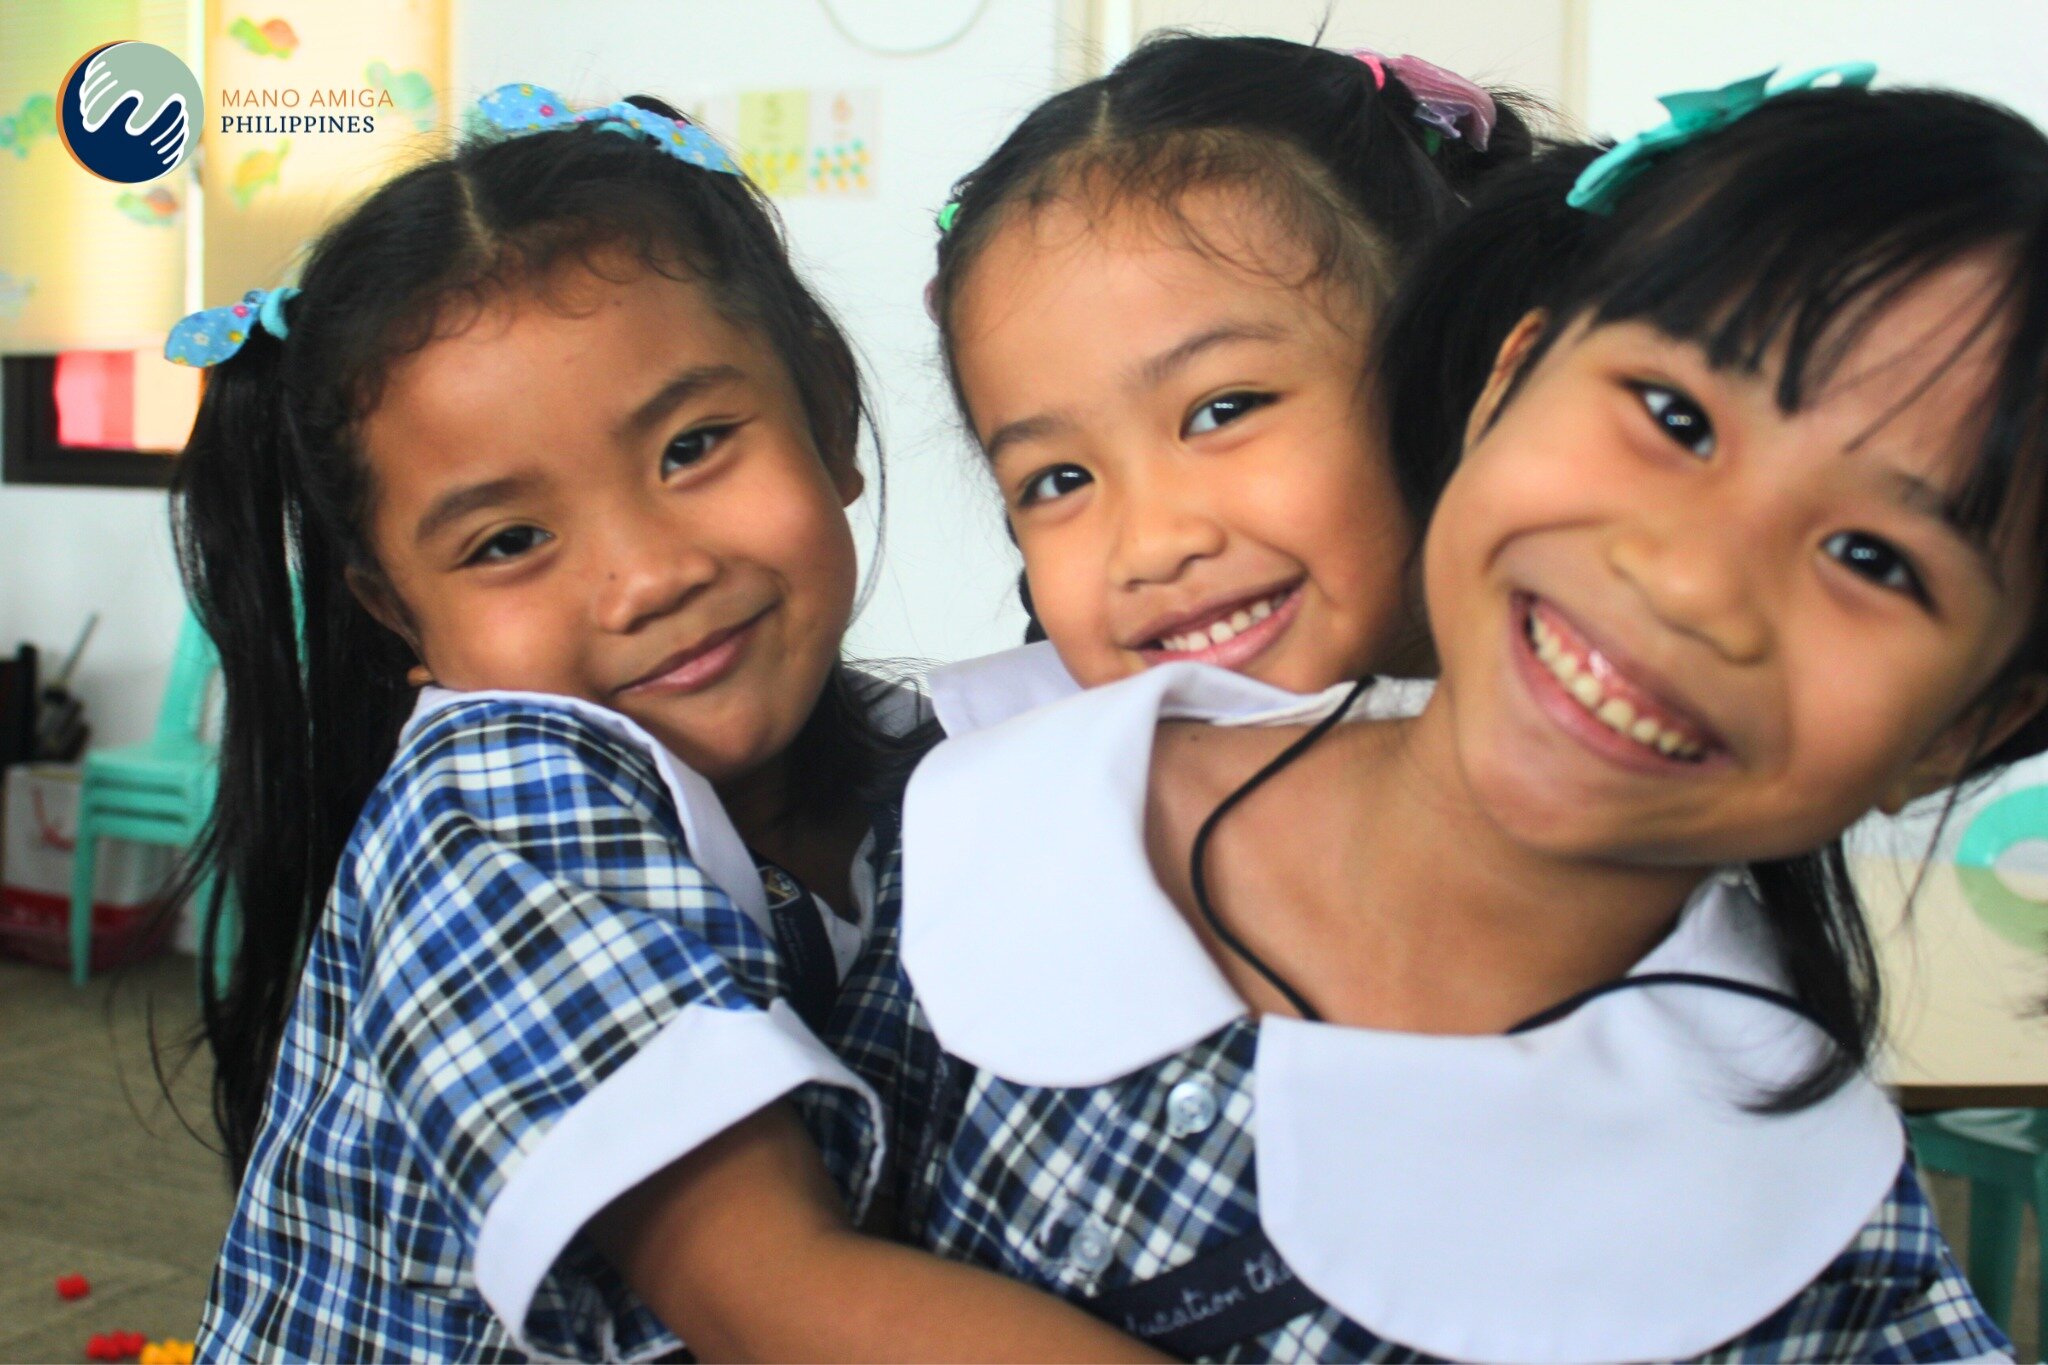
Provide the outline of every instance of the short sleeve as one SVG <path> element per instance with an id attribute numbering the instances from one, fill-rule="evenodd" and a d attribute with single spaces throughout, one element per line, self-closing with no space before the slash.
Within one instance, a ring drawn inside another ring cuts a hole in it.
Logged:
<path id="1" fill-rule="evenodd" d="M 471 1270 L 484 1297 L 528 1351 L 583 1359 L 645 1357 L 679 1345 L 577 1235 L 610 1200 L 748 1114 L 801 1087 L 829 1086 L 873 1100 L 780 998 L 779 966 L 770 939 L 688 858 L 674 810 L 653 761 L 573 713 L 481 702 L 452 707 L 412 738 L 356 857 L 362 877 L 359 959 L 364 976 L 349 1029 L 390 1100 L 437 1216 L 394 1219 L 402 1272 L 429 1289 Z"/>

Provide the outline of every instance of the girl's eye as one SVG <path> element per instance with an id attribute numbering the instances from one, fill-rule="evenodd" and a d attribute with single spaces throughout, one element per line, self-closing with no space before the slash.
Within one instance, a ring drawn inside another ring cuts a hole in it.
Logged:
<path id="1" fill-rule="evenodd" d="M 1018 506 L 1027 506 L 1061 497 L 1093 482 L 1092 475 L 1086 470 L 1073 464 L 1060 464 L 1044 470 L 1033 476 L 1023 485 L 1018 496 Z"/>
<path id="2" fill-rule="evenodd" d="M 1830 536 L 1822 545 L 1823 551 L 1859 575 L 1885 588 L 1902 593 L 1924 602 L 1928 599 L 1922 580 L 1906 556 L 1886 541 L 1864 532 L 1844 531 Z"/>
<path id="3" fill-rule="evenodd" d="M 1659 428 L 1675 442 L 1697 456 L 1704 458 L 1713 455 L 1715 442 L 1712 426 L 1703 410 L 1693 400 L 1677 390 L 1657 385 L 1643 384 L 1635 386 L 1642 402 Z"/>
<path id="4" fill-rule="evenodd" d="M 468 562 L 473 564 L 504 562 L 526 554 L 552 538 L 551 534 L 534 526 L 513 526 L 495 533 L 474 552 Z"/>
<path id="5" fill-rule="evenodd" d="M 1275 400 L 1275 395 L 1253 392 L 1239 392 L 1222 395 L 1206 402 L 1195 409 L 1184 424 L 1182 436 L 1187 437 L 1214 431 Z"/>
<path id="6" fill-rule="evenodd" d="M 662 460 L 662 475 L 666 477 L 677 470 L 690 467 L 703 461 L 729 433 L 732 428 L 715 426 L 695 429 L 676 436 L 664 449 Z"/>

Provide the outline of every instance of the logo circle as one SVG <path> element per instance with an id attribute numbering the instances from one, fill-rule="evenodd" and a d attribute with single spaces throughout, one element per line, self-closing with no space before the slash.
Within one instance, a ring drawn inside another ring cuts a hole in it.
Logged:
<path id="1" fill-rule="evenodd" d="M 89 51 L 68 71 L 59 93 L 58 132 L 68 152 L 83 168 L 108 181 L 131 184 L 157 179 L 185 163 L 196 144 L 197 123 L 202 115 L 202 89 L 187 64 L 166 48 L 138 41 L 119 41 Z"/>

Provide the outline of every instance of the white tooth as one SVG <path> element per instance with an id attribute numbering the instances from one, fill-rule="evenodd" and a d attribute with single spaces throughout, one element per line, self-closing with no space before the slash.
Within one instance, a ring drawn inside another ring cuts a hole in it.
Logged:
<path id="1" fill-rule="evenodd" d="M 1255 623 L 1265 619 L 1272 614 L 1274 608 L 1270 599 L 1254 604 L 1249 613 L 1251 620 Z"/>
<path id="2" fill-rule="evenodd" d="M 1237 632 L 1228 621 L 1219 621 L 1208 630 L 1208 639 L 1212 644 L 1219 645 L 1233 638 Z"/>
<path id="3" fill-rule="evenodd" d="M 1701 748 L 1697 745 L 1689 743 L 1682 743 L 1674 755 L 1682 759 L 1691 760 L 1698 758 L 1702 752 Z"/>
<path id="4" fill-rule="evenodd" d="M 1659 751 L 1667 756 L 1675 753 L 1682 743 L 1677 736 L 1668 731 L 1662 731 L 1657 735 L 1656 746 Z"/>
<path id="5" fill-rule="evenodd" d="M 1539 635 L 1536 640 L 1535 649 L 1538 658 L 1547 663 L 1556 659 L 1560 652 L 1560 647 L 1554 638 L 1544 635 Z"/>
<path id="6" fill-rule="evenodd" d="M 1255 619 L 1248 610 L 1240 610 L 1231 616 L 1229 624 L 1233 627 L 1233 633 L 1241 633 L 1250 628 Z"/>
<path id="7" fill-rule="evenodd" d="M 1573 655 L 1560 649 L 1552 666 L 1554 671 L 1561 680 L 1569 684 L 1579 675 L 1580 667 L 1578 659 Z"/>
<path id="8" fill-rule="evenodd" d="M 1602 694 L 1598 683 L 1590 673 L 1579 675 L 1572 680 L 1569 690 L 1582 706 L 1592 710 L 1597 704 Z"/>
<path id="9" fill-rule="evenodd" d="M 1630 730 L 1630 736 L 1639 743 L 1646 745 L 1652 745 L 1657 738 L 1660 728 L 1654 720 L 1648 717 L 1643 717 L 1638 719 Z"/>
<path id="10" fill-rule="evenodd" d="M 1624 734 L 1628 733 L 1636 718 L 1633 706 L 1622 698 L 1610 698 L 1601 704 L 1596 714 L 1599 720 L 1611 728 Z"/>

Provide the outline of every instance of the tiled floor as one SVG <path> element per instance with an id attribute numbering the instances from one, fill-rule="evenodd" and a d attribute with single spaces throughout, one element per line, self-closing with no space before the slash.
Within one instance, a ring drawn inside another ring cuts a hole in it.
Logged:
<path id="1" fill-rule="evenodd" d="M 76 991 L 58 971 L 0 961 L 0 1362 L 81 1361 L 90 1334 L 116 1330 L 140 1331 L 152 1338 L 191 1337 L 231 1202 L 220 1161 L 182 1127 L 149 1067 L 150 1022 L 160 1040 L 180 1039 L 196 1018 L 193 959 L 171 955 Z M 178 1105 L 194 1128 L 210 1133 L 205 1062 L 197 1059 L 171 1086 Z M 1961 1182 L 1938 1177 L 1930 1182 L 1947 1230 L 1960 1248 L 1966 1236 L 1966 1191 Z M 2015 1308 L 2021 1360 L 2040 1360 L 2034 1296 L 2023 1291 Z M 66 1304 L 53 1291 L 57 1275 L 83 1273 L 94 1285 L 90 1298 Z M 2035 1270 L 2031 1235 L 2022 1256 L 2020 1283 L 2031 1287 Z"/>
<path id="2" fill-rule="evenodd" d="M 82 1361 L 89 1336 L 115 1330 L 143 1332 L 151 1339 L 191 1337 L 232 1201 L 221 1162 L 182 1127 L 150 1066 L 149 1030 L 165 1041 L 181 1038 L 197 1017 L 193 958 L 172 955 L 75 990 L 59 971 L 0 961 L 0 1361 Z M 191 1126 L 208 1133 L 207 1067 L 197 1061 L 171 1087 Z M 57 1276 L 85 1274 L 93 1291 L 83 1300 L 63 1302 L 53 1290 Z"/>

